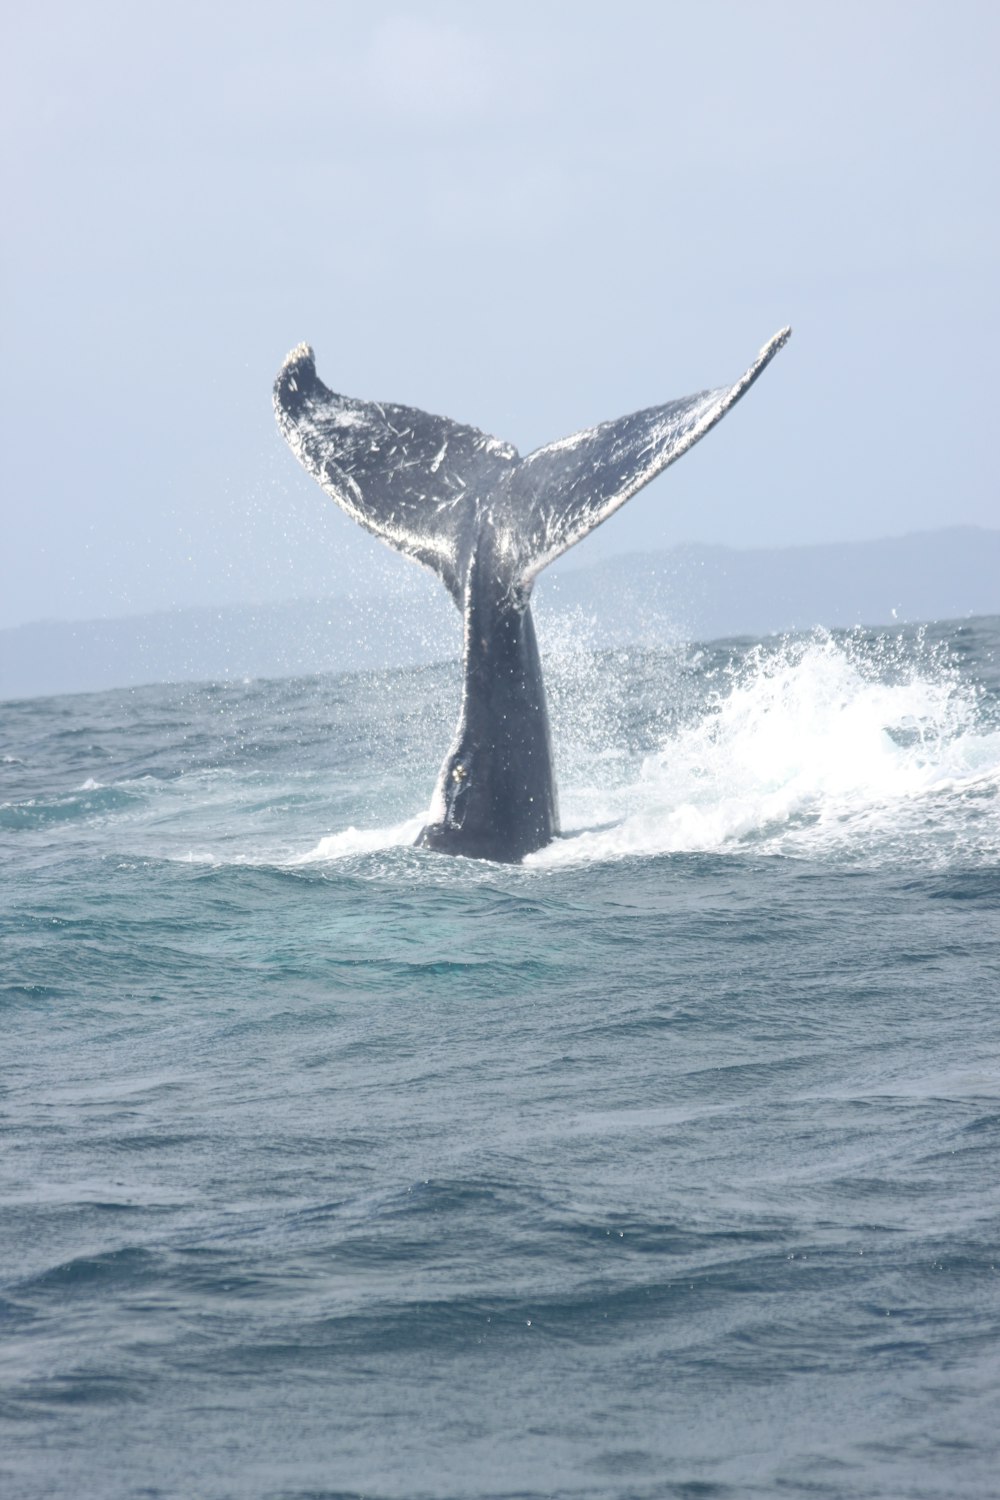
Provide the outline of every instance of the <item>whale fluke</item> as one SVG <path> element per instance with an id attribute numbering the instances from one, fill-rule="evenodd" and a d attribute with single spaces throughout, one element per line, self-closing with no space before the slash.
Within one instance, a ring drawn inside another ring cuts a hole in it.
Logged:
<path id="1" fill-rule="evenodd" d="M 464 693 L 456 739 L 440 773 L 430 821 L 417 842 L 439 850 L 501 860 L 518 860 L 556 836 L 558 822 L 545 697 L 529 604 L 534 579 L 543 568 L 580 540 L 704 436 L 743 395 L 791 335 L 787 327 L 774 336 L 736 383 L 640 411 L 552 443 L 522 458 L 512 445 L 466 425 L 397 404 L 367 402 L 333 393 L 318 379 L 312 349 L 301 344 L 287 356 L 274 385 L 274 403 L 279 426 L 294 453 L 329 495 L 365 528 L 438 574 L 465 618 Z"/>
<path id="2" fill-rule="evenodd" d="M 359 401 L 330 391 L 317 376 L 312 348 L 300 344 L 285 360 L 274 387 L 274 403 L 280 430 L 304 467 L 351 517 L 390 545 L 438 573 L 461 608 L 463 572 L 478 502 L 500 490 L 519 460 L 515 448 L 472 427 L 397 404 Z"/>
<path id="3" fill-rule="evenodd" d="M 616 419 L 535 450 L 522 461 L 513 480 L 513 494 L 533 520 L 525 575 L 532 579 L 548 564 L 579 541 L 709 432 L 745 393 L 787 341 L 792 329 L 785 327 L 770 340 L 744 375 L 732 386 L 706 391 Z"/>

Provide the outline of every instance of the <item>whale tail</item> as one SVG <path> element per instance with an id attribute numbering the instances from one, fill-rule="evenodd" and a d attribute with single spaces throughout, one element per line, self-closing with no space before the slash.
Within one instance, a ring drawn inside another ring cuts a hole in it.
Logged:
<path id="1" fill-rule="evenodd" d="M 548 843 L 559 830 L 546 697 L 528 597 L 539 571 L 589 532 L 702 437 L 746 391 L 790 335 L 779 332 L 735 385 L 701 393 L 621 418 L 539 449 L 522 459 L 513 446 L 473 428 L 403 406 L 355 400 L 329 391 L 317 377 L 312 351 L 303 344 L 288 356 L 275 384 L 275 407 L 281 431 L 304 466 L 331 496 L 366 529 L 439 574 L 464 616 L 464 685 L 459 725 L 440 773 L 429 818 L 417 842 L 437 851 L 514 862 Z"/>
<path id="2" fill-rule="evenodd" d="M 437 573 L 461 609 L 481 530 L 488 526 L 495 544 L 490 547 L 507 589 L 526 599 L 537 573 L 585 536 L 704 436 L 737 402 L 791 335 L 788 327 L 774 336 L 736 384 L 703 392 L 604 423 L 521 456 L 512 445 L 473 428 L 405 406 L 357 400 L 331 392 L 317 377 L 312 349 L 302 344 L 288 355 L 274 385 L 274 403 L 280 429 L 303 466 L 356 521 L 389 544 Z"/>

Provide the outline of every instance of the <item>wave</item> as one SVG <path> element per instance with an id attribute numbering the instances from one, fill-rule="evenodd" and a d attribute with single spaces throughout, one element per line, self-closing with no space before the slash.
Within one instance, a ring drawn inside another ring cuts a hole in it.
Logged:
<path id="1" fill-rule="evenodd" d="M 47 797 L 33 798 L 0 804 L 0 829 L 15 831 L 41 829 L 53 824 L 101 819 L 141 806 L 144 800 L 142 794 L 117 786 L 106 786 L 89 777 L 86 782 L 74 792 Z"/>
<path id="2" fill-rule="evenodd" d="M 715 673 L 701 709 L 640 761 L 636 773 L 609 789 L 606 760 L 594 759 L 591 776 L 563 788 L 564 822 L 569 835 L 531 858 L 530 864 L 546 867 L 585 859 L 753 848 L 755 852 L 794 854 L 899 852 L 900 844 L 924 857 L 964 839 L 971 855 L 1000 854 L 1000 729 L 984 712 L 984 693 L 939 663 L 907 667 L 894 642 L 873 653 L 848 640 L 819 635 L 774 647 L 758 646 Z"/>

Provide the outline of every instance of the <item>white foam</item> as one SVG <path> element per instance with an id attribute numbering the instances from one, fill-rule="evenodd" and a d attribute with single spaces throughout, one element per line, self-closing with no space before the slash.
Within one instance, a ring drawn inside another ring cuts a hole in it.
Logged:
<path id="1" fill-rule="evenodd" d="M 354 855 L 377 852 L 385 849 L 412 845 L 426 821 L 426 814 L 422 813 L 399 824 L 377 829 L 359 829 L 352 826 L 342 832 L 324 837 L 313 849 L 288 861 L 292 866 L 339 859 Z"/>
<path id="2" fill-rule="evenodd" d="M 635 855 L 722 850 L 749 841 L 761 852 L 814 854 L 853 842 L 870 848 L 873 837 L 940 833 L 944 801 L 951 815 L 950 838 L 954 843 L 956 800 L 971 794 L 982 797 L 994 844 L 1000 845 L 1000 731 L 979 725 L 975 693 L 945 676 L 911 674 L 899 680 L 882 680 L 844 645 L 828 637 L 790 644 L 775 653 L 760 648 L 724 680 L 705 709 L 638 764 L 637 773 L 617 787 L 603 788 L 599 776 L 560 788 L 568 836 L 532 857 L 531 863 L 542 866 Z"/>

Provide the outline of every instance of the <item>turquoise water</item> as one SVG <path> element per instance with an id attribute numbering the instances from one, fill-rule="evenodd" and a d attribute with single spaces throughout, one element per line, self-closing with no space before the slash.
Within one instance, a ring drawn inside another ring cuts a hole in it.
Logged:
<path id="1" fill-rule="evenodd" d="M 570 630 L 545 640 L 565 838 L 518 869 L 454 860 L 410 848 L 454 724 L 460 680 L 456 665 L 388 674 L 131 690 L 3 705 L 0 1254 L 0 1489 L 5 1497 L 436 1497 L 985 1497 L 997 1494 L 1000 1333 L 1000 619 L 912 630 L 605 653 L 574 650 Z"/>

